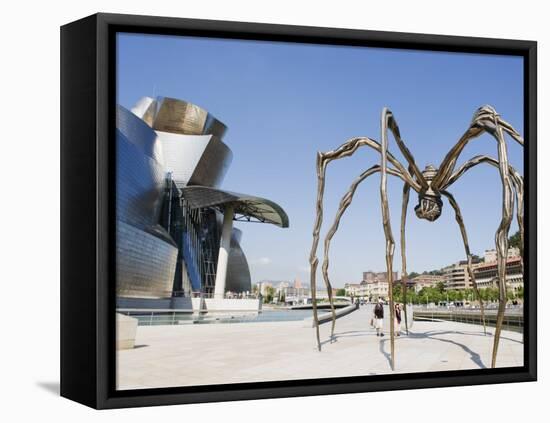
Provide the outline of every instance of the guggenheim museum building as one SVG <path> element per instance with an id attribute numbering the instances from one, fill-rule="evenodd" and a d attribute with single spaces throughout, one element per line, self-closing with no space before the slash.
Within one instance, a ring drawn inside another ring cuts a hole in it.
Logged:
<path id="1" fill-rule="evenodd" d="M 233 226 L 234 221 L 269 223 L 284 228 L 288 227 L 289 221 L 285 211 L 273 201 L 255 196 L 226 190 L 222 183 L 232 161 L 232 150 L 223 140 L 227 129 L 225 125 L 202 108 L 185 101 L 163 97 L 152 98 L 144 97 L 130 111 L 118 105 L 116 138 L 116 286 L 118 307 L 168 307 L 175 304 L 175 299 L 199 295 L 223 299 L 226 292 L 239 293 L 251 291 L 250 271 L 245 254 L 240 245 L 242 232 Z"/>

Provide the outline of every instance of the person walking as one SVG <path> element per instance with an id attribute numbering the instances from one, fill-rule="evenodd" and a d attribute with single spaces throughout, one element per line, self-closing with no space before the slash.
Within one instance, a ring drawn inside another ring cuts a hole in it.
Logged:
<path id="1" fill-rule="evenodd" d="M 399 303 L 396 303 L 394 307 L 395 308 L 394 319 L 394 328 L 395 334 L 396 336 L 400 336 L 401 322 L 401 308 Z"/>
<path id="2" fill-rule="evenodd" d="M 383 320 L 384 314 L 383 305 L 384 303 L 382 299 L 380 298 L 374 308 L 374 316 L 373 318 L 374 322 L 374 326 L 376 329 L 376 335 L 379 336 L 384 336 L 382 329 L 383 329 Z"/>

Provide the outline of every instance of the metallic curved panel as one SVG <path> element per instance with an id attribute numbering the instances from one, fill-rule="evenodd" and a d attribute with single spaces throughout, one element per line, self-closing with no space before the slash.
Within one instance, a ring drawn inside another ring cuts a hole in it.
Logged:
<path id="1" fill-rule="evenodd" d="M 129 141 L 142 151 L 146 156 L 150 157 L 156 161 L 162 166 L 164 162 L 161 145 L 158 139 L 156 132 L 149 127 L 144 121 L 131 112 L 121 106 L 117 106 L 116 121 L 116 127 L 127 139 Z"/>
<path id="2" fill-rule="evenodd" d="M 213 187 L 220 187 L 232 161 L 233 155 L 229 147 L 216 137 L 212 136 L 193 172 L 188 184 L 191 185 L 199 185 Z"/>
<path id="3" fill-rule="evenodd" d="M 178 249 L 166 230 L 158 224 L 162 205 L 165 182 L 165 173 L 160 142 L 154 130 L 136 116 L 122 107 L 117 107 L 116 153 L 116 288 L 117 296 L 131 298 L 170 298 L 173 285 Z"/>
<path id="4" fill-rule="evenodd" d="M 177 99 L 165 97 L 158 97 L 154 102 L 151 98 L 145 97 L 134 106 L 133 111 L 154 129 L 160 131 L 188 135 L 214 135 L 222 139 L 227 129 L 225 125 L 201 107 L 185 101 Z"/>
<path id="5" fill-rule="evenodd" d="M 232 242 L 236 242 L 236 243 L 240 244 L 242 239 L 242 232 L 240 229 L 233 227 L 231 236 Z M 221 231 L 221 228 L 220 229 Z"/>
<path id="6" fill-rule="evenodd" d="M 117 165 L 116 180 L 116 211 L 117 219 L 141 228 L 145 228 L 157 224 L 159 219 L 165 182 L 164 181 L 164 169 L 157 161 L 147 155 L 117 129 L 116 134 L 117 151 L 116 156 Z"/>
<path id="7" fill-rule="evenodd" d="M 151 127 L 153 126 L 153 122 L 156 115 L 156 110 L 157 102 L 153 98 L 149 97 L 143 97 L 132 107 L 131 112 L 142 120 Z"/>
<path id="8" fill-rule="evenodd" d="M 253 218 L 265 223 L 271 223 L 284 228 L 289 227 L 289 220 L 287 214 L 278 204 L 266 199 L 245 194 L 236 193 L 208 187 L 200 186 L 189 186 L 182 189 L 182 195 L 192 208 L 200 208 L 222 206 L 228 204 L 232 204 L 235 209 L 235 214 L 244 216 L 244 219 Z"/>
<path id="9" fill-rule="evenodd" d="M 237 229 L 233 229 L 230 252 L 228 260 L 228 265 L 226 283 L 226 290 L 237 293 L 251 291 L 251 279 L 250 272 L 246 257 L 240 245 L 241 232 Z"/>
<path id="10" fill-rule="evenodd" d="M 232 151 L 219 138 L 209 135 L 183 135 L 158 131 L 158 135 L 161 141 L 166 170 L 172 173 L 172 178 L 179 189 L 189 184 L 193 184 L 216 187 L 220 186 L 232 160 Z"/>
<path id="11" fill-rule="evenodd" d="M 175 246 L 147 232 L 121 221 L 117 221 L 116 228 L 116 293 L 118 297 L 139 298 L 164 298 L 171 297 L 178 250 Z"/>

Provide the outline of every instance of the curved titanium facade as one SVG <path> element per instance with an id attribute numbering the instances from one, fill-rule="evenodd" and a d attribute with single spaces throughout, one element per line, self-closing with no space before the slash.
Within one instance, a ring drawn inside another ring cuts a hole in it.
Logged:
<path id="1" fill-rule="evenodd" d="M 223 142 L 213 135 L 184 135 L 162 132 L 158 131 L 158 135 L 161 141 L 165 163 L 165 168 L 168 172 L 172 172 L 172 177 L 178 188 L 182 188 L 188 185 L 198 184 L 209 186 L 220 186 L 232 160 L 232 152 Z"/>
<path id="2" fill-rule="evenodd" d="M 158 97 L 155 99 L 148 97 L 144 97 L 138 101 L 132 109 L 132 113 L 139 117 L 150 126 L 157 131 L 173 133 L 183 135 L 213 135 L 222 139 L 226 132 L 227 127 L 204 109 L 194 104 L 182 100 L 165 97 Z"/>
<path id="3" fill-rule="evenodd" d="M 132 108 L 132 113 L 139 117 L 148 125 L 155 130 L 161 141 L 166 170 L 172 173 L 172 177 L 178 188 L 188 185 L 201 185 L 215 187 L 220 186 L 232 160 L 232 153 L 228 146 L 221 141 L 227 129 L 225 125 L 199 106 L 180 100 L 163 97 L 152 98 L 144 97 Z"/>
<path id="4" fill-rule="evenodd" d="M 158 137 L 145 123 L 123 108 L 118 108 L 117 113 L 116 150 L 117 172 L 116 189 L 116 249 L 117 295 L 121 297 L 142 298 L 158 298 L 171 296 L 177 253 L 177 249 L 166 230 L 158 224 L 160 215 L 164 189 L 164 174 L 162 158 Z"/>
<path id="5" fill-rule="evenodd" d="M 225 125 L 199 106 L 181 100 L 159 96 L 156 100 L 156 115 L 154 119 L 152 127 L 157 131 L 177 133 L 187 135 L 214 135 L 222 139 L 227 129 Z"/>
<path id="6" fill-rule="evenodd" d="M 248 263 L 245 255 L 240 245 L 241 231 L 234 228 L 233 231 L 231 241 L 231 248 L 229 256 L 226 286 L 226 290 L 237 293 L 242 292 L 251 291 L 251 278 Z"/>

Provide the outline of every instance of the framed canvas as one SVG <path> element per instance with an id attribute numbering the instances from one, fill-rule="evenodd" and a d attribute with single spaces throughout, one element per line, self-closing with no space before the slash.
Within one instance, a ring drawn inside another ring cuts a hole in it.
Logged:
<path id="1" fill-rule="evenodd" d="M 97 14 L 61 27 L 61 395 L 95 408 L 108 408 L 529 381 L 536 380 L 536 42 L 525 41 L 108 14 Z"/>

